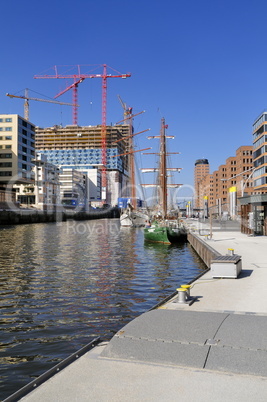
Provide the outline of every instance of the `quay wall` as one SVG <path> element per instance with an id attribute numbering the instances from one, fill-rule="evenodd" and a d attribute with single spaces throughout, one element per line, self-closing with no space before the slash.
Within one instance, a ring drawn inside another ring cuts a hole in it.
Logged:
<path id="1" fill-rule="evenodd" d="M 40 223 L 57 222 L 66 221 L 67 219 L 82 220 L 102 219 L 107 218 L 117 218 L 121 215 L 118 208 L 109 208 L 107 209 L 101 209 L 90 212 L 59 211 L 54 212 L 50 211 L 30 210 L 8 210 L 8 209 L 0 211 L 0 225 L 28 224 L 35 223 Z"/>
<path id="2" fill-rule="evenodd" d="M 87 212 L 78 212 L 73 214 L 73 219 L 78 220 L 90 220 L 95 219 L 114 218 L 119 218 L 120 216 L 120 209 L 116 207 L 111 207 L 113 208 L 96 209 L 98 210 Z"/>
<path id="3" fill-rule="evenodd" d="M 65 213 L 61 212 L 53 212 L 29 210 L 20 211 L 20 210 L 15 211 L 11 210 L 0 211 L 0 225 L 28 224 L 33 223 L 43 223 L 61 221 L 66 221 L 67 217 Z"/>
<path id="4" fill-rule="evenodd" d="M 190 244 L 200 257 L 207 266 L 209 269 L 211 265 L 211 260 L 212 260 L 221 255 L 221 254 L 208 245 L 205 241 L 195 234 L 191 232 L 189 232 L 187 236 L 188 241 Z"/>

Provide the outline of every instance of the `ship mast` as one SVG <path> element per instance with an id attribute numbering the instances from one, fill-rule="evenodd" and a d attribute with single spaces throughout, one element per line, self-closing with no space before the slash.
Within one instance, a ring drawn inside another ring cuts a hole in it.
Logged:
<path id="1" fill-rule="evenodd" d="M 167 187 L 177 188 L 181 186 L 181 184 L 168 184 L 167 179 L 167 171 L 176 172 L 180 172 L 182 168 L 167 168 L 167 156 L 173 154 L 179 154 L 179 152 L 168 152 L 167 154 L 166 147 L 166 138 L 174 139 L 174 136 L 166 135 L 165 130 L 169 127 L 165 123 L 165 118 L 161 118 L 161 123 L 160 136 L 150 136 L 146 138 L 150 139 L 154 139 L 156 138 L 160 140 L 159 164 L 159 168 L 143 168 L 141 171 L 145 173 L 150 172 L 158 172 L 158 179 L 156 185 L 146 184 L 142 184 L 143 187 L 157 187 L 158 192 L 159 204 L 161 208 L 162 216 L 163 220 L 167 218 Z M 144 153 L 144 155 L 154 154 L 156 153 Z"/>
<path id="2" fill-rule="evenodd" d="M 163 219 L 165 219 L 167 215 L 167 176 L 166 155 L 166 140 L 165 129 L 167 128 L 165 124 L 165 120 L 163 117 L 161 120 L 160 141 L 160 156 L 159 177 L 159 182 L 160 184 L 159 189 L 159 193 L 160 205 L 162 205 L 162 215 Z"/>

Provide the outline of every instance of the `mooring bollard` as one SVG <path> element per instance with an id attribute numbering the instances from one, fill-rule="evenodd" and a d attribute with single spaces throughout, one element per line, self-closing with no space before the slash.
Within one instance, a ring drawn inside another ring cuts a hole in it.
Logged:
<path id="1" fill-rule="evenodd" d="M 187 299 L 190 298 L 190 290 L 191 286 L 189 285 L 181 285 L 181 288 L 185 289 L 187 293 Z"/>
<path id="2" fill-rule="evenodd" d="M 178 294 L 178 303 L 186 303 L 186 299 L 187 293 L 186 289 L 182 288 L 178 288 L 177 290 Z"/>
<path id="3" fill-rule="evenodd" d="M 228 255 L 229 255 L 233 256 L 234 254 L 234 249 L 230 248 L 228 248 Z"/>

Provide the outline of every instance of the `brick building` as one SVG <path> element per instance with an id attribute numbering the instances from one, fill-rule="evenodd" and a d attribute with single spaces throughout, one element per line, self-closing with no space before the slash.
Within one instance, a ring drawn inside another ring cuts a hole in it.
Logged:
<path id="1" fill-rule="evenodd" d="M 204 200 L 208 199 L 208 206 L 212 209 L 212 213 L 216 214 L 220 216 L 224 213 L 230 213 L 230 198 L 234 199 L 235 205 L 235 212 L 230 214 L 238 215 L 241 209 L 237 200 L 245 194 L 251 194 L 253 190 L 253 182 L 252 173 L 253 171 L 252 146 L 241 146 L 236 151 L 236 155 L 226 159 L 225 164 L 220 165 L 217 170 L 210 174 L 207 174 L 200 179 L 197 183 L 197 187 L 196 194 L 198 197 L 195 208 L 204 211 L 206 201 Z"/>

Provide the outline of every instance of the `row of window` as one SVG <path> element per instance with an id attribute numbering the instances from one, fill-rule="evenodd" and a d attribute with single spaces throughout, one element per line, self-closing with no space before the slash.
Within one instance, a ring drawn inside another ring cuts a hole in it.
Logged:
<path id="1" fill-rule="evenodd" d="M 28 139 L 27 141 L 27 139 L 20 136 L 19 137 L 19 143 L 23 143 L 24 144 L 32 147 L 33 149 L 35 146 L 34 142 L 30 142 L 32 141 Z"/>
<path id="2" fill-rule="evenodd" d="M 0 168 L 12 167 L 12 162 L 0 162 Z"/>
<path id="3" fill-rule="evenodd" d="M 265 142 L 267 142 L 267 135 L 264 135 L 260 138 L 255 142 L 254 141 L 253 148 L 255 149 L 257 148 Z"/>
<path id="4" fill-rule="evenodd" d="M 12 136 L 4 136 L 6 137 L 0 136 L 0 141 L 3 140 L 12 140 Z"/>
<path id="5" fill-rule="evenodd" d="M 19 159 L 23 159 L 21 160 L 28 162 L 26 161 L 30 162 L 31 161 L 31 157 L 26 157 L 28 156 L 24 155 L 19 154 L 18 157 Z"/>
<path id="6" fill-rule="evenodd" d="M 18 165 L 19 168 L 23 170 L 27 170 L 30 171 L 32 170 L 30 165 L 28 165 L 24 163 L 19 162 Z"/>
<path id="7" fill-rule="evenodd" d="M 267 156 L 262 156 L 262 157 L 254 161 L 254 167 L 258 167 L 263 164 L 266 163 L 267 163 Z"/>
<path id="8" fill-rule="evenodd" d="M 10 153 L 0 153 L 0 158 L 3 159 L 8 158 L 12 158 L 12 154 Z"/>
<path id="9" fill-rule="evenodd" d="M 0 127 L 0 131 L 10 131 L 8 132 L 12 131 L 12 127 Z"/>
<path id="10" fill-rule="evenodd" d="M 12 176 L 12 171 L 0 171 L 0 176 Z"/>
<path id="11" fill-rule="evenodd" d="M 253 130 L 254 132 L 257 128 L 258 127 L 263 123 L 266 121 L 267 121 L 267 114 L 265 113 L 264 113 L 254 122 L 253 126 Z"/>
<path id="12" fill-rule="evenodd" d="M 266 152 L 267 152 L 267 146 L 262 146 L 262 147 L 255 151 L 253 154 L 254 159 L 255 159 L 262 154 Z"/>
<path id="13" fill-rule="evenodd" d="M 12 122 L 12 118 L 7 118 L 3 119 L 5 118 L 0 118 L 0 122 Z"/>
<path id="14" fill-rule="evenodd" d="M 35 127 L 23 120 L 19 118 L 18 120 L 18 124 L 23 126 L 24 127 L 25 127 L 33 131 L 35 130 Z"/>
<path id="15" fill-rule="evenodd" d="M 0 149 L 10 149 L 13 147 L 10 145 L 0 145 Z"/>
<path id="16" fill-rule="evenodd" d="M 18 130 L 19 134 L 23 135 L 27 137 L 32 137 L 30 138 L 35 139 L 35 134 L 33 134 L 30 132 L 24 129 L 20 128 Z"/>
<path id="17" fill-rule="evenodd" d="M 262 177 L 254 181 L 254 185 L 255 187 L 258 186 L 267 184 L 267 177 L 265 176 L 263 177 Z"/>
<path id="18" fill-rule="evenodd" d="M 267 167 L 265 166 L 262 167 L 254 171 L 253 176 L 253 178 L 255 178 L 259 176 L 263 176 L 262 175 L 267 173 Z"/>

